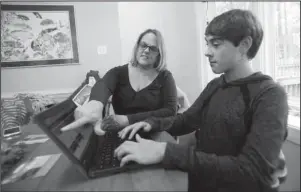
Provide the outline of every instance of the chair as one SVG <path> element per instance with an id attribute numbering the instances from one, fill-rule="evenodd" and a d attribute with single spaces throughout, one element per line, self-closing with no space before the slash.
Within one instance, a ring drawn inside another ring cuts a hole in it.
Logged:
<path id="1" fill-rule="evenodd" d="M 190 106 L 190 103 L 187 96 L 185 92 L 183 91 L 177 86 L 176 89 L 177 87 L 177 92 L 178 108 L 177 113 L 182 113 L 187 110 Z"/>

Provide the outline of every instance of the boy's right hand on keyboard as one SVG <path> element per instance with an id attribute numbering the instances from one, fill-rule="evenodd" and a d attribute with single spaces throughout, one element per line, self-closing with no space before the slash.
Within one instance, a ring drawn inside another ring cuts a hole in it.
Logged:
<path id="1" fill-rule="evenodd" d="M 101 102 L 92 100 L 82 106 L 77 107 L 74 112 L 74 115 L 75 121 L 62 128 L 61 129 L 62 132 L 71 130 L 76 129 L 83 126 L 85 124 L 90 123 L 94 125 L 94 130 L 97 135 L 104 135 L 105 133 L 106 132 L 101 129 L 102 113 L 103 106 Z"/>

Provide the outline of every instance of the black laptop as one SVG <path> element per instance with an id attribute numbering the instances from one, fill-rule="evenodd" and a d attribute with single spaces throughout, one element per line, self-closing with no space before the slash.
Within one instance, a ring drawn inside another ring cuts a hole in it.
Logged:
<path id="1" fill-rule="evenodd" d="M 34 117 L 34 121 L 62 151 L 78 169 L 79 171 L 89 178 L 93 178 L 97 177 L 110 175 L 129 170 L 151 167 L 131 162 L 120 168 L 120 162 L 113 154 L 115 149 L 124 141 L 119 138 L 116 132 L 108 132 L 103 136 L 99 136 L 94 133 L 93 126 L 89 124 L 79 128 L 61 133 L 60 129 L 74 121 L 74 111 L 77 107 L 70 98 L 38 114 Z M 144 134 L 142 137 L 150 139 L 150 137 Z"/>

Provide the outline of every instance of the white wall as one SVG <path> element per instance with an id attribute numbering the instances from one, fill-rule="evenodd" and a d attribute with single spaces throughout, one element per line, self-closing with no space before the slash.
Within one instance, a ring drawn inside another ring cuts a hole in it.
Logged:
<path id="1" fill-rule="evenodd" d="M 100 75 L 103 75 L 106 71 L 114 66 L 121 64 L 121 49 L 118 16 L 118 3 L 116 2 L 111 3 L 107 2 L 64 2 L 66 3 L 56 2 L 48 3 L 44 2 L 34 3 L 43 5 L 48 4 L 56 4 L 74 5 L 76 29 L 77 35 L 80 65 L 71 65 L 47 67 L 33 67 L 9 69 L 5 69 L 1 68 L 1 96 L 10 95 L 17 92 L 61 92 L 71 90 L 75 90 L 85 78 L 86 73 L 90 70 L 100 70 Z M 97 45 L 107 45 L 107 55 L 97 55 Z M 13 4 L 29 4 L 31 3 L 16 2 Z"/>
<path id="2" fill-rule="evenodd" d="M 124 2 L 120 3 L 98 2 L 76 2 L 70 3 L 55 2 L 50 3 L 44 2 L 34 3 L 37 4 L 61 4 L 74 5 L 80 65 L 71 65 L 47 67 L 34 67 L 10 69 L 1 69 L 1 90 L 2 96 L 12 93 L 21 92 L 61 92 L 65 90 L 74 90 L 84 78 L 86 73 L 90 70 L 100 70 L 100 75 L 102 75 L 109 69 L 115 66 L 127 63 L 130 57 L 133 46 L 139 34 L 147 28 L 156 28 L 161 31 L 164 37 L 167 50 L 167 56 L 168 68 L 174 75 L 177 85 L 186 92 L 190 101 L 193 102 L 197 97 L 201 90 L 198 75 L 198 71 L 202 63 L 197 59 L 201 52 L 199 49 L 199 34 L 196 29 L 196 16 L 194 8 L 194 3 L 190 2 L 134 2 L 128 3 Z M 96 50 L 98 45 L 107 45 L 107 55 L 98 55 Z M 14 4 L 30 4 L 22 2 L 14 2 Z"/>
<path id="3" fill-rule="evenodd" d="M 127 63 L 130 59 L 132 53 L 132 49 L 139 35 L 143 31 L 148 28 L 155 28 L 162 31 L 161 19 L 160 18 L 161 13 L 158 9 L 160 3 L 148 2 L 118 2 L 119 18 L 119 25 L 121 42 L 122 58 L 122 63 Z"/>
<path id="4" fill-rule="evenodd" d="M 200 92 L 200 82 L 198 76 L 198 66 L 197 54 L 199 54 L 198 41 L 198 36 L 196 28 L 196 17 L 193 3 L 191 2 L 186 3 L 182 2 L 121 2 L 118 7 L 119 11 L 119 16 L 122 58 L 122 63 L 127 63 L 131 55 L 134 44 L 141 32 L 148 28 L 155 28 L 161 31 L 165 41 L 167 52 L 167 57 L 168 69 L 172 72 L 178 86 L 187 94 L 190 101 L 192 102 L 196 99 Z"/>

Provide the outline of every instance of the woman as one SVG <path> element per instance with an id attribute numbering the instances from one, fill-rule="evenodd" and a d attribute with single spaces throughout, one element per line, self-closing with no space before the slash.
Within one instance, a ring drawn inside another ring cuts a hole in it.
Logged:
<path id="1" fill-rule="evenodd" d="M 92 89 L 89 102 L 81 107 L 78 107 L 75 111 L 75 117 L 76 121 L 61 129 L 63 131 L 69 130 L 81 126 L 86 123 L 95 123 L 94 129 L 96 134 L 103 135 L 108 129 L 112 130 L 119 131 L 126 126 L 145 119 L 151 116 L 164 117 L 172 116 L 176 114 L 177 100 L 177 92 L 175 82 L 171 73 L 166 69 L 165 50 L 163 39 L 161 34 L 158 30 L 152 29 L 146 29 L 139 37 L 134 47 L 132 57 L 130 63 L 110 69 L 101 80 L 96 83 Z M 112 104 L 116 115 L 106 117 L 102 122 L 102 111 L 108 99 L 112 94 Z"/>

